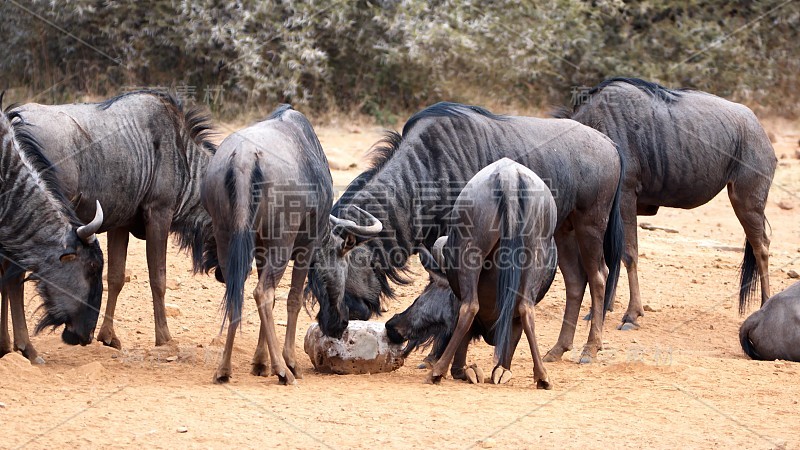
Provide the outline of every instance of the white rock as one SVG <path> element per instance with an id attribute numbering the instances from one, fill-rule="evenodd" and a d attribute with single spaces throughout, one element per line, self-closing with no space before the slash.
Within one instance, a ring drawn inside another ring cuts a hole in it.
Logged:
<path id="1" fill-rule="evenodd" d="M 165 312 L 167 317 L 174 318 L 180 316 L 181 316 L 181 311 L 179 306 L 173 303 L 165 303 Z"/>
<path id="2" fill-rule="evenodd" d="M 390 343 L 386 335 L 384 323 L 378 322 L 356 321 L 351 320 L 341 339 L 335 339 L 323 335 L 317 323 L 313 323 L 309 328 L 305 337 L 304 348 L 316 370 L 322 372 L 340 374 L 359 374 L 389 372 L 397 369 L 403 365 L 402 346 Z"/>

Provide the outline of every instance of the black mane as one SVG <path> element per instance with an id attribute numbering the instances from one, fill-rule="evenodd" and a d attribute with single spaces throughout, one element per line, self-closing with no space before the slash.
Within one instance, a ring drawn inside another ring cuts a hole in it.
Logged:
<path id="1" fill-rule="evenodd" d="M 185 129 L 181 131 L 188 132 L 187 134 L 181 133 L 184 137 L 189 139 L 196 144 L 208 152 L 214 154 L 216 150 L 216 145 L 209 139 L 215 134 L 212 127 L 210 117 L 201 107 L 195 106 L 185 109 L 182 101 L 174 95 L 165 91 L 150 89 L 142 89 L 123 93 L 111 98 L 97 104 L 97 107 L 102 110 L 106 110 L 119 100 L 135 95 L 148 95 L 155 96 L 176 112 Z"/>
<path id="2" fill-rule="evenodd" d="M 43 182 L 47 191 L 58 201 L 62 213 L 69 218 L 71 225 L 76 226 L 84 225 L 77 218 L 64 194 L 63 189 L 57 176 L 57 167 L 46 157 L 38 140 L 25 128 L 23 123 L 18 122 L 12 125 L 15 139 L 17 142 L 21 151 L 30 165 L 32 170 L 37 173 L 39 177 Z M 9 114 L 9 118 L 17 116 L 14 114 Z"/>
<path id="3" fill-rule="evenodd" d="M 412 129 L 417 122 L 425 118 L 432 117 L 466 117 L 469 112 L 475 113 L 485 117 L 497 120 L 504 120 L 505 116 L 501 115 L 497 115 L 484 108 L 478 106 L 461 104 L 452 102 L 438 102 L 412 115 L 406 123 L 402 131 L 402 135 L 406 136 L 408 132 Z"/>

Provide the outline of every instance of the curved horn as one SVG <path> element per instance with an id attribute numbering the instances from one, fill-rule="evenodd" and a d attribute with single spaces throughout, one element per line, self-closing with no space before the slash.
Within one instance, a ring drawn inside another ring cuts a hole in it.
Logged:
<path id="1" fill-rule="evenodd" d="M 443 255 L 443 248 L 446 242 L 447 242 L 448 236 L 440 236 L 435 242 L 431 249 L 431 253 L 434 259 L 439 266 L 442 271 L 444 271 L 445 263 Z"/>
<path id="2" fill-rule="evenodd" d="M 94 219 L 88 224 L 78 227 L 76 231 L 79 238 L 86 243 L 90 244 L 94 242 L 96 238 L 96 233 L 100 228 L 102 224 L 104 215 L 99 200 L 96 200 L 96 213 Z"/>
<path id="3" fill-rule="evenodd" d="M 381 222 L 369 213 L 358 207 L 354 206 L 355 209 L 366 215 L 371 222 L 369 225 L 359 225 L 354 221 L 346 219 L 342 219 L 332 215 L 330 215 L 330 220 L 333 225 L 342 227 L 354 234 L 365 236 L 369 236 L 376 235 L 381 232 L 383 227 Z"/>

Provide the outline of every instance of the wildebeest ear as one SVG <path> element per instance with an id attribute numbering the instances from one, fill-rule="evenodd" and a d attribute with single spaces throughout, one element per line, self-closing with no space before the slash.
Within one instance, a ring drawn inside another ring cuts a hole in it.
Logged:
<path id="1" fill-rule="evenodd" d="M 435 276 L 440 277 L 445 275 L 443 270 L 429 251 L 422 246 L 419 250 L 419 255 L 420 261 L 423 267 L 431 276 Z"/>

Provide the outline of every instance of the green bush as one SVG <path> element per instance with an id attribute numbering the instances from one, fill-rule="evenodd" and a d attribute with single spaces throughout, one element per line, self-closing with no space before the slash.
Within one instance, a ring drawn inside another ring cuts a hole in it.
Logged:
<path id="1" fill-rule="evenodd" d="M 638 76 L 671 86 L 697 88 L 779 113 L 798 114 L 798 83 L 800 79 L 800 2 L 783 0 L 751 1 L 650 1 L 380 0 L 187 1 L 9 0 L 0 4 L 0 35 L 6 38 L 0 49 L 0 70 L 4 86 L 41 102 L 67 101 L 86 95 L 109 96 L 125 88 L 157 86 L 183 90 L 183 94 L 208 103 L 224 115 L 253 109 L 268 110 L 278 102 L 288 102 L 315 110 L 359 111 L 384 122 L 440 99 L 482 103 L 487 101 L 529 108 L 566 103 L 575 86 L 592 85 L 611 75 Z"/>

